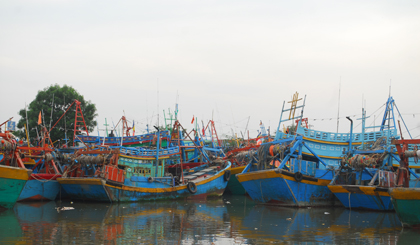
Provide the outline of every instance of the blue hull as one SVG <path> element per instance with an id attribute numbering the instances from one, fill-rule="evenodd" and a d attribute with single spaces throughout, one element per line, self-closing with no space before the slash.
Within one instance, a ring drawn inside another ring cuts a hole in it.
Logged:
<path id="1" fill-rule="evenodd" d="M 58 181 L 54 180 L 40 180 L 32 179 L 27 181 L 17 201 L 50 201 L 55 200 L 59 192 L 60 188 Z"/>
<path id="2" fill-rule="evenodd" d="M 392 204 L 391 199 L 386 191 L 383 195 L 377 192 L 376 194 L 358 193 L 352 192 L 346 193 L 340 192 L 342 193 L 334 193 L 335 195 L 346 208 L 357 209 L 363 209 L 381 211 L 393 211 L 394 209 Z"/>
<path id="3" fill-rule="evenodd" d="M 247 173 L 237 175 L 238 179 L 244 187 L 247 192 L 253 200 L 261 203 L 274 205 L 300 207 L 311 206 L 334 206 L 336 203 L 334 196 L 327 186 L 330 180 L 316 178 L 304 175 L 301 181 L 296 181 L 291 173 L 287 171 L 283 171 L 276 169 L 278 170 L 266 170 Z"/>
<path id="4" fill-rule="evenodd" d="M 116 186 L 107 185 L 110 190 L 110 194 L 115 199 L 122 202 L 130 202 L 145 201 L 167 199 L 172 199 L 185 198 L 189 199 L 204 198 L 211 196 L 221 196 L 226 188 L 228 182 L 224 180 L 223 173 L 218 176 L 213 177 L 214 179 L 209 178 L 208 181 L 201 181 L 196 183 L 197 188 L 197 192 L 193 194 L 189 191 L 186 185 L 181 185 L 176 187 L 158 188 L 150 188 L 147 182 L 142 187 Z"/>
<path id="5" fill-rule="evenodd" d="M 117 184 L 114 182 L 108 182 L 99 178 L 58 178 L 58 180 L 71 199 L 76 199 L 80 200 L 106 202 L 132 202 L 154 200 L 184 198 L 188 199 L 205 198 L 211 196 L 221 196 L 226 188 L 228 181 L 223 177 L 226 169 L 213 176 L 197 181 L 193 181 L 196 186 L 196 192 L 194 193 L 190 192 L 186 184 L 173 187 L 157 187 L 160 183 L 152 182 L 137 182 L 137 186 L 132 186 Z"/>
<path id="6" fill-rule="evenodd" d="M 69 198 L 77 200 L 89 201 L 108 202 L 114 201 L 109 197 L 109 190 L 105 187 L 106 181 L 98 178 L 57 178 L 58 182 L 59 182 Z"/>

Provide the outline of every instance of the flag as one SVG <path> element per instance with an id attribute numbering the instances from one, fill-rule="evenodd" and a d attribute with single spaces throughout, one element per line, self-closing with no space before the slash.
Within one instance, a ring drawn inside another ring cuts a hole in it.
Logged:
<path id="1" fill-rule="evenodd" d="M 191 122 L 191 124 L 193 124 L 195 117 L 194 119 L 194 115 Z"/>
<path id="2" fill-rule="evenodd" d="M 38 125 L 42 124 L 42 118 L 41 111 L 40 111 L 38 119 Z"/>
<path id="3" fill-rule="evenodd" d="M 135 134 L 135 124 L 133 119 L 133 128 L 132 126 L 133 132 L 133 137 Z"/>

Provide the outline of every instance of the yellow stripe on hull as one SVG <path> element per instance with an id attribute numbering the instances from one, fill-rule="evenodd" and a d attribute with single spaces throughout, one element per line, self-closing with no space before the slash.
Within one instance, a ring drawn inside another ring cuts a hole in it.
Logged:
<path id="1" fill-rule="evenodd" d="M 316 140 L 311 138 L 303 137 L 304 140 L 320 143 L 326 144 L 339 145 L 344 145 L 348 146 L 350 144 L 345 142 L 340 143 L 342 142 L 337 142 L 321 140 Z M 361 142 L 352 142 L 352 145 L 361 145 Z"/>
<path id="2" fill-rule="evenodd" d="M 27 180 L 28 180 L 32 172 L 31 170 L 20 168 L 5 166 L 0 166 L 0 178 L 10 179 Z"/>
<path id="3" fill-rule="evenodd" d="M 386 191 L 378 191 L 376 187 L 372 186 L 361 186 L 359 187 L 361 191 L 362 191 L 367 195 L 376 195 L 389 197 L 390 196 L 388 192 Z"/>
<path id="4" fill-rule="evenodd" d="M 341 157 L 335 157 L 329 156 L 319 155 L 317 156 L 321 158 L 332 159 L 337 159 L 339 160 L 343 158 Z M 303 155 L 312 156 L 314 156 L 312 153 L 302 152 Z"/>
<path id="5" fill-rule="evenodd" d="M 245 164 L 244 166 L 240 166 L 232 168 L 231 170 L 231 174 L 238 174 L 242 172 L 246 166 Z"/>
<path id="6" fill-rule="evenodd" d="M 420 200 L 420 188 L 393 188 L 391 189 L 390 190 L 391 196 L 393 199 L 404 200 Z"/>
<path id="7" fill-rule="evenodd" d="M 282 178 L 286 180 L 295 181 L 297 180 L 292 176 L 290 176 L 280 173 L 278 173 L 274 170 L 266 170 L 264 171 L 256 171 L 256 172 L 240 174 L 236 175 L 239 181 L 239 182 L 243 182 L 255 180 L 269 179 L 272 178 Z M 303 179 L 299 182 L 307 184 L 323 186 L 327 186 L 331 181 L 332 180 L 317 179 L 317 181 L 313 181 Z"/>
<path id="8" fill-rule="evenodd" d="M 130 191 L 148 193 L 161 193 L 172 192 L 182 190 L 187 188 L 187 185 L 177 186 L 178 187 L 158 188 L 147 188 L 139 187 L 121 186 L 117 186 L 106 184 L 106 186 L 126 191 Z M 199 182 L 192 182 L 196 183 L 196 186 L 202 185 L 212 181 L 222 176 L 222 174 L 223 176 L 225 171 L 223 171 L 218 174 Z M 226 169 L 230 171 L 230 168 Z"/>
<path id="9" fill-rule="evenodd" d="M 332 193 L 350 193 L 349 191 L 341 186 L 329 185 L 328 186 L 328 187 Z"/>
<path id="10" fill-rule="evenodd" d="M 328 185 L 328 187 L 332 193 L 336 194 L 339 193 L 355 193 L 355 191 L 350 191 L 345 187 L 358 188 L 359 191 L 367 195 L 370 195 L 374 196 L 378 195 L 381 196 L 385 196 L 389 197 L 389 193 L 386 191 L 378 191 L 376 186 L 348 186 L 332 185 Z"/>
<path id="11" fill-rule="evenodd" d="M 105 180 L 98 178 L 79 178 L 75 177 L 77 178 L 57 178 L 57 181 L 61 184 L 70 184 L 87 185 L 103 185 L 105 182 Z"/>
<path id="12" fill-rule="evenodd" d="M 135 156 L 137 157 L 125 155 L 120 154 L 119 156 L 125 158 L 133 159 L 142 160 L 155 160 L 156 158 L 157 157 L 153 157 L 147 156 L 143 157 Z M 170 157 L 166 156 L 164 157 L 159 157 L 159 159 L 167 159 Z"/>

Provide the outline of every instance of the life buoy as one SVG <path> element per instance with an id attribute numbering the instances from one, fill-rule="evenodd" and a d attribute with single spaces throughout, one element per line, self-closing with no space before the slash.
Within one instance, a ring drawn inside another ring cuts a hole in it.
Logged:
<path id="1" fill-rule="evenodd" d="M 187 187 L 188 191 L 192 194 L 195 194 L 197 191 L 197 187 L 195 183 L 193 182 L 189 182 L 187 183 Z"/>
<path id="2" fill-rule="evenodd" d="M 224 179 L 225 181 L 229 181 L 231 175 L 231 171 L 230 170 L 226 170 L 224 173 Z"/>
<path id="3" fill-rule="evenodd" d="M 297 171 L 294 175 L 295 180 L 298 182 L 300 182 L 303 178 L 303 177 L 302 173 L 298 172 Z"/>

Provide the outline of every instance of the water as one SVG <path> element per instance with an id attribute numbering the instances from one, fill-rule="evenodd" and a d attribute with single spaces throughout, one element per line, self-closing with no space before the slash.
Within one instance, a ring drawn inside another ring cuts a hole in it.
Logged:
<path id="1" fill-rule="evenodd" d="M 16 204 L 13 210 L 0 211 L 0 244 L 273 244 L 277 243 L 298 244 L 410 244 L 420 241 L 420 231 L 403 229 L 395 213 L 391 212 L 364 212 L 339 208 L 310 208 L 301 209 L 256 205 L 246 196 L 224 196 L 223 198 L 206 201 L 179 201 L 144 203 L 130 203 L 118 204 L 66 202 L 22 203 Z M 70 207 L 75 209 L 69 210 L 57 211 L 56 207 Z"/>

